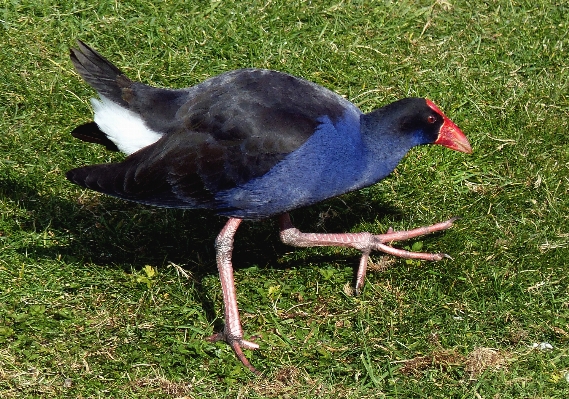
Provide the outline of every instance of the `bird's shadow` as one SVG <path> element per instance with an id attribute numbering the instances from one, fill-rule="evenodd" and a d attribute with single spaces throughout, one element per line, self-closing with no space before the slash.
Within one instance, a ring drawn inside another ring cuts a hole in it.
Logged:
<path id="1" fill-rule="evenodd" d="M 217 318 L 212 298 L 202 284 L 204 277 L 217 274 L 215 258 L 214 241 L 227 219 L 206 211 L 194 210 L 188 211 L 155 208 L 118 200 L 91 192 L 71 200 L 43 193 L 25 180 L 13 176 L 0 179 L 0 196 L 17 202 L 22 214 L 18 222 L 18 228 L 31 233 L 49 232 L 41 236 L 54 241 L 49 245 L 27 240 L 15 249 L 29 257 L 49 259 L 62 258 L 69 261 L 91 263 L 100 267 L 138 269 L 148 264 L 161 266 L 171 262 L 182 266 L 190 271 L 194 280 L 195 294 L 201 303 L 208 319 L 212 321 Z M 295 224 L 301 231 L 341 232 L 350 231 L 365 217 L 377 219 L 378 215 L 388 215 L 392 220 L 403 217 L 398 209 L 375 201 L 370 201 L 361 193 L 351 193 L 346 196 L 335 198 L 311 207 L 294 211 L 292 216 Z M 285 253 L 292 250 L 280 242 L 277 221 L 267 220 L 255 223 L 251 222 L 243 223 L 236 236 L 233 257 L 234 268 L 238 269 L 255 265 L 261 268 L 283 269 L 302 266 L 307 263 L 322 263 L 333 260 L 338 260 L 338 256 L 307 255 L 300 259 L 290 259 L 284 264 L 278 260 Z M 345 260 L 357 266 L 357 254 L 346 256 Z"/>

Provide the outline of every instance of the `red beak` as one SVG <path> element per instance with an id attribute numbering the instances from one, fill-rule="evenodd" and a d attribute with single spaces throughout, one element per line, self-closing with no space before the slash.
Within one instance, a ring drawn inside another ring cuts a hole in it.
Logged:
<path id="1" fill-rule="evenodd" d="M 427 105 L 442 116 L 444 120 L 443 124 L 440 129 L 438 137 L 434 144 L 438 144 L 454 150 L 470 154 L 472 151 L 471 145 L 463 132 L 459 129 L 457 125 L 444 115 L 436 105 L 431 101 L 427 99 Z"/>

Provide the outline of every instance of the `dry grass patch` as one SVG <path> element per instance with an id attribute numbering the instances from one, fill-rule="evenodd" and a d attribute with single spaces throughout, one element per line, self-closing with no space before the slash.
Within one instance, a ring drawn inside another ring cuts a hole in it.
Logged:
<path id="1" fill-rule="evenodd" d="M 464 366 L 471 380 L 475 379 L 485 371 L 489 369 L 497 370 L 505 366 L 507 362 L 507 356 L 500 351 L 490 348 L 481 347 L 476 349 L 470 353 L 466 359 Z"/>
<path id="2" fill-rule="evenodd" d="M 464 357 L 453 350 L 437 350 L 428 355 L 418 357 L 404 361 L 404 365 L 400 370 L 401 373 L 407 375 L 412 374 L 417 375 L 428 369 L 439 369 L 446 370 L 453 366 L 458 366 L 464 364 Z"/>
<path id="3" fill-rule="evenodd" d="M 397 259 L 393 257 L 387 256 L 380 256 L 378 260 L 374 262 L 370 259 L 368 262 L 368 270 L 374 272 L 382 272 L 386 270 L 396 263 Z"/>
<path id="4" fill-rule="evenodd" d="M 488 369 L 497 370 L 506 366 L 508 361 L 508 356 L 504 352 L 489 348 L 480 347 L 475 349 L 465 357 L 454 350 L 446 350 L 442 349 L 435 351 L 428 355 L 418 357 L 403 361 L 404 365 L 400 370 L 401 373 L 407 375 L 411 374 L 417 375 L 426 370 L 432 370 L 437 369 L 445 371 L 449 370 L 452 366 L 463 367 L 471 380 L 475 379 Z"/>

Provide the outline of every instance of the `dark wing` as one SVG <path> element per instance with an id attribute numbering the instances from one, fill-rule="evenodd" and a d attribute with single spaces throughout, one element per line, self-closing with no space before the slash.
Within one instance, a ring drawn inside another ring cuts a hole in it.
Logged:
<path id="1" fill-rule="evenodd" d="M 126 158 L 123 162 L 87 166 L 71 170 L 65 175 L 69 180 L 84 187 L 110 195 L 124 199 L 157 206 L 181 208 L 213 208 L 213 193 L 207 189 L 200 176 L 208 170 L 200 170 L 200 166 L 205 169 L 209 163 L 216 164 L 222 162 L 220 156 L 222 152 L 212 143 L 208 143 L 209 136 L 196 134 L 192 132 L 162 138 L 155 143 L 142 149 Z"/>
<path id="2" fill-rule="evenodd" d="M 267 70 L 245 69 L 225 73 L 190 89 L 187 100 L 177 113 L 172 131 L 190 131 L 209 134 L 214 142 L 228 149 L 227 160 L 215 174 L 225 176 L 215 190 L 228 189 L 245 183 L 264 174 L 285 157 L 300 147 L 315 131 L 326 116 L 334 121 L 342 117 L 348 108 L 355 108 L 351 103 L 334 93 L 313 83 L 286 74 Z"/>

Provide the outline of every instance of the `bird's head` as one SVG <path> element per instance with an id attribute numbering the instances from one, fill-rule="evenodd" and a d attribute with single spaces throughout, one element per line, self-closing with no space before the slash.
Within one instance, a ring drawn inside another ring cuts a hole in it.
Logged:
<path id="1" fill-rule="evenodd" d="M 366 131 L 379 133 L 397 147 L 407 150 L 416 145 L 431 144 L 438 144 L 451 149 L 471 154 L 472 149 L 465 135 L 432 101 L 422 98 L 405 98 L 382 107 L 365 116 L 365 123 L 368 123 Z"/>

